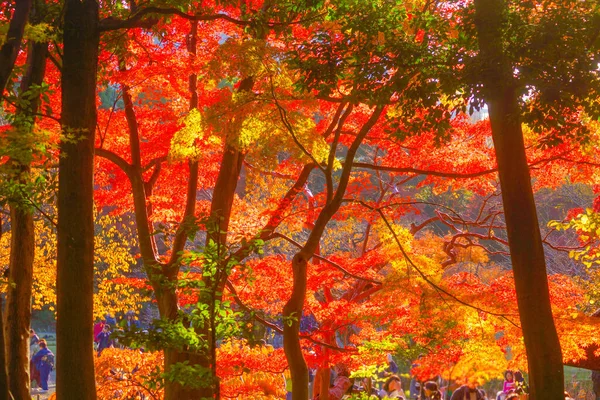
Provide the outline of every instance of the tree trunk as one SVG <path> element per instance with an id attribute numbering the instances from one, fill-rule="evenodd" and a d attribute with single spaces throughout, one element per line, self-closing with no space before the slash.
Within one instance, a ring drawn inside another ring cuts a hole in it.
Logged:
<path id="1" fill-rule="evenodd" d="M 552 315 L 544 253 L 524 145 L 517 94 L 511 66 L 504 55 L 502 46 L 503 18 L 507 9 L 504 0 L 475 0 L 477 29 L 479 35 L 480 57 L 483 68 L 484 84 L 498 166 L 512 264 L 517 295 L 518 306 L 529 366 L 530 400 L 564 400 L 564 386 L 563 367 L 561 349 Z"/>
<path id="2" fill-rule="evenodd" d="M 32 210 L 28 206 L 27 201 L 24 197 L 19 204 L 11 204 L 10 210 L 11 216 L 11 238 L 9 280 L 11 284 L 8 289 L 7 297 L 6 326 L 6 350 L 9 385 L 10 391 L 15 398 L 28 398 L 30 390 L 29 365 L 29 333 L 31 318 L 31 302 L 33 279 L 33 267 L 35 247 L 35 234 Z M 44 76 L 48 44 L 30 42 L 27 59 L 27 69 L 22 81 L 21 93 L 27 92 L 32 85 L 41 85 Z M 29 134 L 35 120 L 34 116 L 39 108 L 40 98 L 39 94 L 30 100 L 29 108 L 17 110 L 19 117 L 14 129 L 21 130 L 25 135 Z M 29 181 L 30 165 L 21 163 L 17 160 L 12 160 L 15 171 L 15 179 L 25 184 Z M 26 123 L 21 123 L 23 117 Z"/>
<path id="3" fill-rule="evenodd" d="M 291 373 L 293 391 L 292 396 L 293 400 L 306 400 L 308 396 L 308 369 L 302 353 L 299 332 L 300 320 L 303 314 L 303 308 L 307 286 L 307 266 L 308 262 L 319 248 L 320 240 L 327 225 L 341 206 L 351 174 L 353 161 L 360 145 L 368 133 L 378 120 L 383 111 L 383 106 L 377 106 L 368 120 L 361 128 L 348 150 L 337 188 L 334 195 L 331 187 L 332 195 L 318 215 L 307 240 L 304 246 L 294 257 L 292 261 L 293 281 L 293 288 L 290 298 L 283 307 L 283 317 L 284 349 Z M 332 146 L 331 152 L 335 152 L 335 146 Z"/>
<path id="4" fill-rule="evenodd" d="M 320 400 L 329 400 L 329 395 L 330 375 L 331 371 L 328 365 L 323 367 L 319 367 L 315 375 L 313 389 L 312 398 L 314 398 L 318 395 Z"/>
<path id="5" fill-rule="evenodd" d="M 284 351 L 289 365 L 292 382 L 292 395 L 293 400 L 303 400 L 308 398 L 308 369 L 301 349 L 299 333 L 300 320 L 302 316 L 307 284 L 307 264 L 312 254 L 307 255 L 303 252 L 299 252 L 294 257 L 292 261 L 293 279 L 293 288 L 291 297 L 285 305 L 283 311 L 284 319 L 283 323 Z"/>
<path id="6" fill-rule="evenodd" d="M 0 294 L 0 400 L 10 400 L 10 397 L 8 383 L 8 375 L 6 365 L 6 350 L 4 336 L 3 307 L 2 294 Z"/>
<path id="7" fill-rule="evenodd" d="M 93 348 L 93 294 L 94 260 L 93 181 L 94 143 L 96 124 L 96 82 L 99 38 L 98 23 L 98 3 L 94 0 L 66 0 L 64 22 L 64 51 L 62 73 L 62 112 L 61 121 L 64 127 L 64 134 L 75 135 L 77 140 L 63 140 L 60 146 L 61 156 L 59 164 L 57 274 L 57 400 L 96 400 Z"/>
<path id="8" fill-rule="evenodd" d="M 210 221 L 207 225 L 207 245 L 212 242 L 216 246 L 220 263 L 217 275 L 204 278 L 206 290 L 202 293 L 201 301 L 209 306 L 210 314 L 210 319 L 199 333 L 205 335 L 208 345 L 207 354 L 195 354 L 190 358 L 194 363 L 212 370 L 212 384 L 198 390 L 190 390 L 187 399 L 210 398 L 220 398 L 220 384 L 216 372 L 216 337 L 214 333 L 214 311 L 218 288 L 222 280 L 226 279 L 225 268 L 226 256 L 227 234 L 231 217 L 231 212 L 243 161 L 244 155 L 240 150 L 230 145 L 226 145 L 217 180 L 213 193 Z"/>
<path id="9" fill-rule="evenodd" d="M 9 384 L 9 389 L 14 398 L 29 398 L 29 334 L 31 315 L 31 302 L 35 237 L 33 221 L 33 215 L 26 210 L 17 206 L 12 206 L 11 212 L 10 284 L 8 288 L 6 318 L 6 350 Z"/>
<path id="10" fill-rule="evenodd" d="M 2 98 L 7 83 L 14 66 L 20 47 L 25 27 L 27 23 L 33 0 L 16 0 L 14 13 L 12 16 L 7 34 L 7 39 L 0 49 L 0 98 Z"/>
<path id="11" fill-rule="evenodd" d="M 203 280 L 205 284 L 201 297 L 201 301 L 209 306 L 210 319 L 198 333 L 204 335 L 208 344 L 207 354 L 195 354 L 191 356 L 191 362 L 211 370 L 212 382 L 204 388 L 186 391 L 186 399 L 209 398 L 220 398 L 220 384 L 216 372 L 216 341 L 214 321 L 214 311 L 217 294 L 223 280 L 227 279 L 225 270 L 226 264 L 227 237 L 231 215 L 232 208 L 245 154 L 236 147 L 226 144 L 224 150 L 223 157 L 212 197 L 210 219 L 207 225 L 206 245 L 215 245 L 218 253 L 219 264 L 216 276 L 205 276 Z M 238 91 L 251 91 L 254 83 L 253 77 L 246 77 L 240 84 Z"/>

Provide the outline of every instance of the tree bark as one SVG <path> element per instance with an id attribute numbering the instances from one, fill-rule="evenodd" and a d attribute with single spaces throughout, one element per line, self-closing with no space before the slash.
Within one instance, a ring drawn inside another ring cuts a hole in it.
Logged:
<path id="1" fill-rule="evenodd" d="M 205 323 L 205 328 L 198 333 L 205 335 L 208 345 L 207 354 L 199 354 L 192 357 L 195 362 L 211 370 L 213 383 L 198 390 L 190 391 L 190 400 L 200 398 L 220 398 L 220 384 L 216 372 L 216 341 L 214 321 L 214 312 L 220 284 L 223 280 L 227 278 L 225 270 L 227 260 L 226 255 L 227 235 L 231 216 L 231 212 L 244 157 L 244 152 L 226 143 L 216 184 L 213 193 L 211 208 L 210 221 L 207 225 L 207 235 L 206 244 L 216 245 L 219 259 L 219 267 L 216 276 L 204 277 L 205 287 L 201 299 L 203 303 L 208 304 L 210 313 L 210 320 Z"/>
<path id="2" fill-rule="evenodd" d="M 9 277 L 10 285 L 7 292 L 6 329 L 6 352 L 10 393 L 16 398 L 27 398 L 30 392 L 29 363 L 29 333 L 31 318 L 31 302 L 33 279 L 33 267 L 35 248 L 35 234 L 32 210 L 27 206 L 27 201 L 24 197 L 19 204 L 10 204 L 11 224 L 11 239 Z M 22 81 L 21 93 L 27 92 L 32 85 L 41 85 L 44 76 L 48 44 L 30 42 L 27 57 L 27 69 Z M 14 129 L 20 130 L 25 134 L 30 134 L 35 116 L 39 107 L 40 98 L 38 94 L 30 100 L 29 108 L 17 110 L 19 117 Z M 30 165 L 21 161 L 12 160 L 12 165 L 15 169 L 15 180 L 25 183 L 29 182 Z M 23 117 L 26 123 L 20 123 Z"/>
<path id="3" fill-rule="evenodd" d="M 27 23 L 33 0 L 16 0 L 14 13 L 9 24 L 9 29 L 7 33 L 7 39 L 0 49 L 0 98 L 2 98 L 7 83 L 14 66 L 20 48 L 25 26 Z"/>
<path id="4" fill-rule="evenodd" d="M 503 52 L 502 41 L 504 17 L 507 8 L 504 0 L 475 0 L 476 22 L 480 51 L 480 61 L 483 67 L 483 82 L 485 90 L 485 99 L 488 106 L 501 186 L 508 238 L 517 296 L 518 306 L 529 366 L 530 400 L 564 400 L 564 382 L 561 349 L 552 315 L 544 253 L 524 145 L 517 94 L 511 66 Z"/>
<path id="5" fill-rule="evenodd" d="M 11 206 L 11 238 L 10 261 L 10 276 L 7 296 L 6 325 L 6 350 L 9 385 L 9 390 L 14 398 L 29 398 L 29 334 L 31 315 L 31 302 L 35 237 L 33 221 L 33 214 L 19 206 Z"/>
<path id="6" fill-rule="evenodd" d="M 377 106 L 368 120 L 361 128 L 348 150 L 345 162 L 337 188 L 329 200 L 318 215 L 310 234 L 304 246 L 294 257 L 292 261 L 293 287 L 291 296 L 284 306 L 283 313 L 284 350 L 290 369 L 293 391 L 292 400 L 306 400 L 308 396 L 308 369 L 302 353 L 299 332 L 300 320 L 302 316 L 307 286 L 307 268 L 308 262 L 318 249 L 321 237 L 328 223 L 338 210 L 342 203 L 351 174 L 353 161 L 360 145 L 368 133 L 378 120 L 383 111 L 383 106 Z M 330 153 L 335 151 L 334 145 Z"/>
<path id="7" fill-rule="evenodd" d="M 6 361 L 6 349 L 5 345 L 4 334 L 3 303 L 2 294 L 0 294 L 0 400 L 10 400 L 9 388 L 8 383 L 8 375 Z"/>
<path id="8" fill-rule="evenodd" d="M 59 164 L 57 274 L 57 400 L 96 400 L 93 349 L 93 294 L 94 260 L 93 181 L 94 143 L 96 124 L 96 88 L 99 36 L 98 3 L 94 0 L 66 0 L 64 20 L 64 50 L 62 74 L 62 113 L 61 120 L 65 134 L 75 135 L 76 140 L 62 140 L 60 147 L 61 156 Z"/>

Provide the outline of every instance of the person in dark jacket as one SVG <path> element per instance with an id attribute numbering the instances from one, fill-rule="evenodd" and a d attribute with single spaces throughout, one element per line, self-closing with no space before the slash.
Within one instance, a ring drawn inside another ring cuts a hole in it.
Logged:
<path id="1" fill-rule="evenodd" d="M 32 359 L 32 361 L 39 372 L 40 376 L 40 385 L 42 389 L 42 392 L 46 392 L 48 389 L 48 379 L 50 372 L 54 367 L 54 354 L 47 348 L 47 344 L 45 340 L 41 339 L 38 343 L 40 349 L 35 355 Z"/>
<path id="2" fill-rule="evenodd" d="M 476 380 L 472 378 L 468 380 L 468 383 L 458 388 L 452 395 L 451 400 L 485 400 L 486 397 L 482 391 L 477 388 L 477 384 Z"/>
<path id="3" fill-rule="evenodd" d="M 128 330 L 139 330 L 141 327 L 140 321 L 136 318 L 135 319 L 135 314 L 133 311 L 129 311 L 126 315 L 125 328 Z"/>
<path id="4" fill-rule="evenodd" d="M 429 381 L 424 384 L 424 395 L 423 400 L 441 400 L 442 397 L 437 383 L 433 381 Z"/>
<path id="5" fill-rule="evenodd" d="M 110 333 L 110 328 L 108 324 L 106 324 L 103 328 L 102 332 L 99 333 L 96 338 L 96 342 L 98 343 L 98 351 L 97 355 L 100 356 L 103 350 L 112 346 L 112 340 L 110 339 L 111 331 Z"/>
<path id="6" fill-rule="evenodd" d="M 108 326 L 114 327 L 117 323 L 116 319 L 109 313 L 108 313 L 106 314 L 105 315 L 105 324 L 110 325 Z"/>
<path id="7" fill-rule="evenodd" d="M 401 382 L 400 378 L 396 375 L 391 375 L 386 381 L 383 386 L 383 388 L 380 394 L 383 398 L 398 399 L 406 399 L 401 395 L 403 394 L 402 389 Z"/>

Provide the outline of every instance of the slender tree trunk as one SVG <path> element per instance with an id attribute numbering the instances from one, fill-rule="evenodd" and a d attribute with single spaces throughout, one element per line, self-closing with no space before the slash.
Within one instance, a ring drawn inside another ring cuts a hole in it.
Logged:
<path id="1" fill-rule="evenodd" d="M 33 265 L 35 249 L 35 234 L 32 210 L 28 206 L 24 197 L 19 204 L 12 204 L 10 208 L 11 214 L 11 238 L 9 278 L 10 284 L 7 295 L 6 336 L 6 350 L 9 385 L 10 391 L 15 398 L 27 398 L 30 392 L 29 363 L 29 333 L 31 318 L 31 302 L 33 279 Z M 27 92 L 32 85 L 41 85 L 44 76 L 48 44 L 30 42 L 28 51 L 27 64 L 27 69 L 22 81 L 21 89 L 22 93 Z M 29 108 L 18 110 L 18 121 L 14 129 L 20 130 L 25 135 L 31 134 L 32 124 L 40 104 L 40 98 L 39 94 L 30 100 Z M 29 181 L 30 165 L 21 163 L 17 160 L 12 160 L 16 175 L 15 179 L 25 184 Z"/>
<path id="2" fill-rule="evenodd" d="M 93 298 L 94 256 L 93 185 L 94 140 L 96 125 L 96 82 L 99 38 L 98 23 L 98 3 L 94 0 L 66 0 L 64 22 L 64 50 L 62 74 L 62 122 L 65 134 L 75 135 L 77 140 L 62 142 L 60 148 L 58 204 L 57 289 L 57 400 L 96 400 L 93 349 Z"/>
<path id="3" fill-rule="evenodd" d="M 33 221 L 33 215 L 29 211 L 14 205 L 11 209 L 11 234 L 10 277 L 7 297 L 6 324 L 6 350 L 9 384 L 10 391 L 15 398 L 29 398 L 29 334 L 31 315 L 31 301 L 35 236 Z"/>
<path id="4" fill-rule="evenodd" d="M 4 334 L 3 303 L 2 294 L 0 294 L 0 400 L 10 400 L 9 388 L 8 383 L 8 377 L 6 361 L 6 349 L 5 345 Z"/>
<path id="5" fill-rule="evenodd" d="M 185 399 L 210 398 L 220 398 L 220 384 L 216 372 L 216 337 L 214 333 L 214 311 L 218 288 L 223 279 L 226 279 L 225 272 L 225 265 L 227 238 L 233 203 L 243 161 L 244 155 L 240 150 L 230 145 L 226 145 L 212 199 L 210 222 L 207 227 L 208 228 L 206 243 L 215 245 L 219 254 L 219 264 L 217 275 L 204 278 L 206 290 L 201 295 L 202 302 L 208 304 L 210 312 L 210 320 L 205 322 L 205 327 L 198 333 L 205 335 L 208 346 L 207 352 L 203 354 L 192 355 L 192 360 L 197 364 L 211 370 L 212 383 L 200 389 L 189 391 L 190 396 Z"/>
<path id="6" fill-rule="evenodd" d="M 315 398 L 315 396 L 319 395 L 319 400 L 329 400 L 329 395 L 330 375 L 331 371 L 329 366 L 328 365 L 318 368 L 315 377 L 313 389 L 312 398 Z"/>
<path id="7" fill-rule="evenodd" d="M 207 225 L 207 234 L 206 241 L 207 247 L 211 244 L 216 246 L 219 262 L 217 275 L 204 277 L 205 289 L 201 295 L 201 301 L 209 306 L 210 317 L 205 326 L 199 333 L 205 336 L 208 346 L 206 354 L 198 354 L 191 357 L 194 363 L 211 370 L 212 383 L 200 389 L 188 391 L 190 400 L 198 398 L 220 398 L 220 384 L 216 372 L 216 340 L 214 322 L 214 311 L 217 294 L 223 280 L 227 278 L 225 270 L 227 238 L 232 208 L 245 154 L 236 147 L 226 144 L 211 203 L 210 221 Z M 240 84 L 238 91 L 251 91 L 254 83 L 253 77 L 246 77 Z"/>
<path id="8" fill-rule="evenodd" d="M 33 0 L 15 0 L 15 9 L 10 22 L 7 34 L 7 39 L 0 49 L 0 98 L 2 98 L 6 85 L 11 74 L 20 48 L 25 26 L 27 23 Z"/>
<path id="9" fill-rule="evenodd" d="M 8 374 L 6 364 L 6 353 L 4 327 L 4 314 L 3 295 L 4 294 L 0 293 L 0 400 L 9 400 L 8 379 Z M 0 214 L 0 238 L 2 237 L 3 231 L 3 224 L 2 217 Z M 3 275 L 0 279 L 4 279 Z"/>
<path id="10" fill-rule="evenodd" d="M 304 246 L 292 259 L 293 287 L 291 296 L 284 306 L 283 310 L 284 328 L 284 349 L 291 373 L 293 391 L 292 396 L 293 400 L 306 400 L 308 396 L 308 369 L 302 351 L 300 343 L 299 328 L 302 315 L 307 286 L 307 266 L 309 261 L 318 249 L 322 235 L 327 225 L 336 213 L 341 205 L 350 179 L 354 158 L 363 140 L 382 114 L 383 106 L 377 106 L 368 120 L 361 128 L 348 150 L 337 188 L 334 195 L 331 187 L 332 195 L 317 217 L 310 234 Z M 335 153 L 335 146 L 329 151 Z M 330 152 L 330 160 L 334 159 Z"/>
<path id="11" fill-rule="evenodd" d="M 302 351 L 300 343 L 299 330 L 300 321 L 302 316 L 307 284 L 307 267 L 308 261 L 312 255 L 299 252 L 294 257 L 292 261 L 293 279 L 293 288 L 291 297 L 285 305 L 283 311 L 284 319 L 283 323 L 284 351 L 289 365 L 292 382 L 292 395 L 294 400 L 303 400 L 308 398 L 308 369 Z"/>
<path id="12" fill-rule="evenodd" d="M 517 295 L 518 306 L 528 360 L 530 383 L 530 400 L 564 400 L 564 381 L 561 349 L 552 315 L 544 253 L 524 145 L 517 94 L 515 90 L 512 68 L 503 53 L 502 42 L 504 15 L 507 9 L 504 0 L 475 0 L 476 12 L 476 23 L 479 36 L 480 57 L 484 70 L 484 83 L 492 128 L 492 133 L 497 159 L 508 237 Z"/>

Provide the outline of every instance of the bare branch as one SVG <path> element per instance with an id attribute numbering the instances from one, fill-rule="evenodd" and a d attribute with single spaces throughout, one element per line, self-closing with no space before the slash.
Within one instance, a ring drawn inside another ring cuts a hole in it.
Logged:
<path id="1" fill-rule="evenodd" d="M 410 257 L 406 252 L 395 232 L 381 208 L 377 208 L 370 206 L 366 203 L 362 202 L 362 205 L 367 208 L 378 213 L 388 228 L 403 256 L 408 263 L 415 269 L 422 279 L 437 291 L 446 295 L 459 303 L 484 313 L 502 318 L 514 326 L 520 329 L 520 327 L 506 316 L 515 316 L 519 314 L 506 314 L 498 313 L 483 309 L 479 307 L 466 302 L 460 299 L 443 288 L 436 284 L 427 277 L 420 268 L 416 266 Z"/>
<path id="2" fill-rule="evenodd" d="M 324 257 L 317 254 L 313 254 L 313 258 L 317 259 L 326 263 L 332 266 L 340 271 L 345 274 L 356 279 L 373 283 L 381 286 L 382 282 L 373 279 L 362 277 L 351 272 L 347 270 L 343 267 L 336 263 Z M 280 233 L 275 233 L 271 236 L 274 238 L 277 237 L 285 240 L 292 244 L 302 250 L 303 245 L 299 243 L 285 235 Z"/>
<path id="3" fill-rule="evenodd" d="M 252 316 L 255 320 L 263 325 L 268 327 L 277 332 L 283 335 L 283 329 L 278 326 L 274 323 L 268 321 L 264 318 L 260 316 L 257 312 L 245 304 L 239 297 L 235 288 L 231 282 L 227 279 L 226 286 L 237 304 L 245 311 Z M 344 352 L 355 352 L 358 351 L 354 348 L 342 348 L 314 339 L 311 335 L 299 334 L 300 338 L 308 340 L 313 343 L 333 350 Z"/>
<path id="4" fill-rule="evenodd" d="M 99 156 L 108 160 L 112 162 L 124 171 L 127 175 L 127 176 L 131 178 L 132 170 L 132 166 L 128 162 L 112 151 L 101 148 L 95 148 L 95 155 Z"/>
<path id="5" fill-rule="evenodd" d="M 100 21 L 99 28 L 100 32 L 141 27 L 144 28 L 149 28 L 159 21 L 155 18 L 143 18 L 151 14 L 168 15 L 175 15 L 193 21 L 200 21 L 225 20 L 240 26 L 249 26 L 252 21 L 246 21 L 238 20 L 226 14 L 221 13 L 211 14 L 188 14 L 176 8 L 146 7 L 141 9 L 125 20 L 121 20 L 113 18 L 106 18 Z"/>

